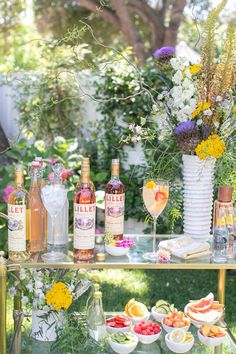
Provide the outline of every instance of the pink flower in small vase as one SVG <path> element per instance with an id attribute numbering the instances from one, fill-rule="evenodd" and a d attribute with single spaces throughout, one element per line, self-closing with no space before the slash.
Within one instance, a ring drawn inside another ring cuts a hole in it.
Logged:
<path id="1" fill-rule="evenodd" d="M 167 251 L 163 250 L 159 250 L 158 252 L 157 250 L 157 260 L 161 263 L 167 263 L 169 262 L 171 258 L 171 254 Z"/>

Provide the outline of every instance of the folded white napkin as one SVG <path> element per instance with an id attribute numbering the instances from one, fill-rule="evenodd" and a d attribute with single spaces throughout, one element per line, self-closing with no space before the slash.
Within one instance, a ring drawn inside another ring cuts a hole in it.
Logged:
<path id="1" fill-rule="evenodd" d="M 201 243 L 196 241 L 192 239 L 188 236 L 184 236 L 172 239 L 163 241 L 160 242 L 159 247 L 161 249 L 163 249 L 169 251 L 173 256 L 184 259 L 188 259 L 200 257 L 204 256 L 209 255 L 211 254 L 210 250 L 210 246 L 207 242 Z"/>

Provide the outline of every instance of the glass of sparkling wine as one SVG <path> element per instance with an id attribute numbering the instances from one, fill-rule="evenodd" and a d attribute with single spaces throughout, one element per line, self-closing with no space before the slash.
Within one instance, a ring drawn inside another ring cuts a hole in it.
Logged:
<path id="1" fill-rule="evenodd" d="M 169 186 L 167 182 L 159 179 L 147 179 L 144 181 L 143 192 L 143 197 L 144 203 L 148 211 L 153 219 L 153 252 L 144 253 L 143 258 L 147 260 L 156 261 L 156 225 L 158 216 L 162 213 L 168 201 L 169 193 Z"/>
<path id="2" fill-rule="evenodd" d="M 45 184 L 41 189 L 41 194 L 44 205 L 51 217 L 52 223 L 52 246 L 50 251 L 42 255 L 43 262 L 56 262 L 65 259 L 65 254 L 61 252 L 55 252 L 55 235 L 56 231 L 55 226 L 56 217 L 63 207 L 66 201 L 67 191 L 65 184 L 58 178 L 54 178 L 53 180 L 48 180 Z"/>

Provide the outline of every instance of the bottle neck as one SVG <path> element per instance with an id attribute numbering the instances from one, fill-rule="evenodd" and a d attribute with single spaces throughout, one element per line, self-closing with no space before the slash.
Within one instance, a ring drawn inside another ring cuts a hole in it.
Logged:
<path id="1" fill-rule="evenodd" d="M 24 177 L 23 173 L 16 173 L 15 176 L 15 186 L 17 189 L 24 188 Z"/>

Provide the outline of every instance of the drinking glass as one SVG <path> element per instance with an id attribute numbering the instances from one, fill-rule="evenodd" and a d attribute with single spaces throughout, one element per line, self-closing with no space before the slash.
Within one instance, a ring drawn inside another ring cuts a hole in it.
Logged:
<path id="1" fill-rule="evenodd" d="M 65 254 L 61 252 L 55 252 L 55 232 L 56 234 L 55 223 L 57 214 L 61 211 L 66 201 L 67 192 L 65 184 L 59 179 L 56 178 L 52 180 L 48 180 L 45 184 L 41 189 L 41 194 L 44 205 L 51 217 L 52 223 L 52 246 L 50 251 L 42 255 L 43 261 L 48 262 L 56 262 L 65 259 Z"/>
<path id="2" fill-rule="evenodd" d="M 147 260 L 156 261 L 157 257 L 156 256 L 156 225 L 158 216 L 162 213 L 167 203 L 169 195 L 169 186 L 167 182 L 159 179 L 147 179 L 144 181 L 143 192 L 143 200 L 146 207 L 148 211 L 151 215 L 153 219 L 153 248 L 152 252 L 148 252 L 143 255 L 143 258 Z"/>

